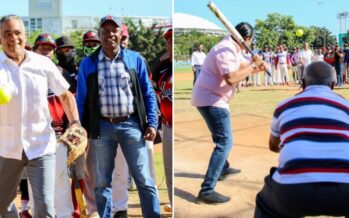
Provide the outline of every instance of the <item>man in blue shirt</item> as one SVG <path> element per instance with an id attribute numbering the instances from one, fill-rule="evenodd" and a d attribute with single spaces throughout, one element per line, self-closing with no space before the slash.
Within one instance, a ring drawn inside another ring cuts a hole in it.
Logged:
<path id="1" fill-rule="evenodd" d="M 111 217 L 112 200 L 111 189 L 111 184 L 117 145 L 120 145 L 131 172 L 135 180 L 139 193 L 143 217 L 160 217 L 160 207 L 155 184 L 149 173 L 148 155 L 145 140 L 153 141 L 156 135 L 156 128 L 158 124 L 156 99 L 154 91 L 148 78 L 148 74 L 144 60 L 138 53 L 127 49 L 121 49 L 120 45 L 121 35 L 121 22 L 112 16 L 107 16 L 101 19 L 98 33 L 101 41 L 101 48 L 97 49 L 94 53 L 83 60 L 80 66 L 78 77 L 77 103 L 82 122 L 88 132 L 95 150 L 96 176 L 96 183 L 95 192 L 98 214 L 104 218 Z"/>

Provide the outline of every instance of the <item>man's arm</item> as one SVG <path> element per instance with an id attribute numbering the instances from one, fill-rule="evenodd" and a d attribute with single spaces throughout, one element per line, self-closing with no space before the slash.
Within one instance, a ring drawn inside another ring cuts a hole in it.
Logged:
<path id="1" fill-rule="evenodd" d="M 269 149 L 274 152 L 279 153 L 281 149 L 280 146 L 280 138 L 278 137 L 276 137 L 271 134 L 270 133 L 269 144 Z"/>
<path id="2" fill-rule="evenodd" d="M 147 65 L 146 61 L 141 55 L 138 59 L 138 65 L 137 69 L 138 73 L 138 77 L 142 91 L 145 107 L 148 124 L 148 125 L 145 130 L 144 139 L 149 141 L 153 141 L 155 139 L 156 133 L 156 129 L 158 125 L 157 110 L 157 105 L 155 92 L 153 88 L 149 79 L 146 65 Z"/>
<path id="3" fill-rule="evenodd" d="M 191 57 L 191 61 L 192 71 L 195 72 L 194 63 L 195 56 L 195 52 L 193 52 Z"/>
<path id="4" fill-rule="evenodd" d="M 74 95 L 71 92 L 67 91 L 65 92 L 59 96 L 59 98 L 63 106 L 65 112 L 71 124 L 74 121 L 79 121 L 79 115 Z"/>
<path id="5" fill-rule="evenodd" d="M 261 65 L 255 68 L 252 67 L 252 65 L 246 62 L 245 62 L 241 64 L 239 69 L 236 71 L 228 73 L 223 75 L 223 77 L 227 84 L 231 86 L 244 79 L 250 74 L 254 74 L 258 72 L 263 71 L 266 69 L 262 66 Z"/>

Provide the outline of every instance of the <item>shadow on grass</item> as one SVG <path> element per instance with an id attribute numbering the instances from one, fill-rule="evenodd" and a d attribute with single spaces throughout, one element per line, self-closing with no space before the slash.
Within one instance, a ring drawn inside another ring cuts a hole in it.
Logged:
<path id="1" fill-rule="evenodd" d="M 174 188 L 174 194 L 179 197 L 187 201 L 194 203 L 196 202 L 196 196 L 195 196 L 192 194 L 186 191 L 176 188 Z"/>
<path id="2" fill-rule="evenodd" d="M 175 97 L 175 100 L 191 100 L 191 97 Z"/>
<path id="3" fill-rule="evenodd" d="M 175 178 L 176 177 L 180 177 L 191 178 L 197 179 L 201 178 L 200 179 L 204 178 L 204 175 L 195 173 L 182 172 L 180 173 L 174 173 Z"/>
<path id="4" fill-rule="evenodd" d="M 178 94 L 185 95 L 189 95 L 193 92 L 187 91 L 175 91 L 175 94 L 180 95 Z"/>
<path id="5" fill-rule="evenodd" d="M 249 90 L 253 92 L 268 91 L 290 91 L 294 92 L 296 90 L 292 89 L 258 89 L 254 90 Z M 300 88 L 299 91 L 302 91 Z"/>

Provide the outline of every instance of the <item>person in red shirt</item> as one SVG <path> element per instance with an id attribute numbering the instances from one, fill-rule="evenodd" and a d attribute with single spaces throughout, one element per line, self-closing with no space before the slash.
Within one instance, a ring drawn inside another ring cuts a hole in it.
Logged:
<path id="1" fill-rule="evenodd" d="M 58 143 L 56 147 L 56 155 L 57 163 L 56 161 L 55 196 L 55 208 L 57 217 L 64 217 L 71 216 L 73 212 L 72 191 L 71 193 L 70 184 L 66 163 L 67 155 L 67 151 L 66 147 L 62 143 Z M 52 119 L 51 125 L 56 134 L 56 138 L 59 138 L 65 131 L 69 126 L 69 121 L 64 111 L 63 106 L 59 98 L 50 90 L 48 90 L 48 101 L 49 109 Z M 40 54 L 49 58 L 53 60 L 55 50 L 57 46 L 55 41 L 50 34 L 40 34 L 36 39 L 33 48 L 33 52 Z M 61 68 L 57 66 L 62 74 L 66 79 L 70 77 L 69 73 Z"/>
<path id="2" fill-rule="evenodd" d="M 158 97 L 160 104 L 160 108 L 162 119 L 162 123 L 163 137 L 162 141 L 163 149 L 163 154 L 167 188 L 171 206 L 168 208 L 172 208 L 172 148 L 173 148 L 172 141 L 172 81 L 172 29 L 170 29 L 165 33 L 164 37 L 166 40 L 166 53 L 160 59 L 160 61 L 155 68 L 153 72 L 152 78 L 154 87 Z"/>

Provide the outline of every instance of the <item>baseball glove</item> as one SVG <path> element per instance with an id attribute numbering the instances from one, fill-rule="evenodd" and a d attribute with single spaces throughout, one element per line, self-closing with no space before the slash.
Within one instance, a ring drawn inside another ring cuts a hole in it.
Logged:
<path id="1" fill-rule="evenodd" d="M 59 142 L 62 142 L 67 148 L 68 152 L 67 165 L 70 166 L 74 163 L 77 158 L 85 152 L 87 145 L 87 134 L 84 128 L 78 125 L 74 125 L 70 127 L 69 127 L 59 139 Z"/>

